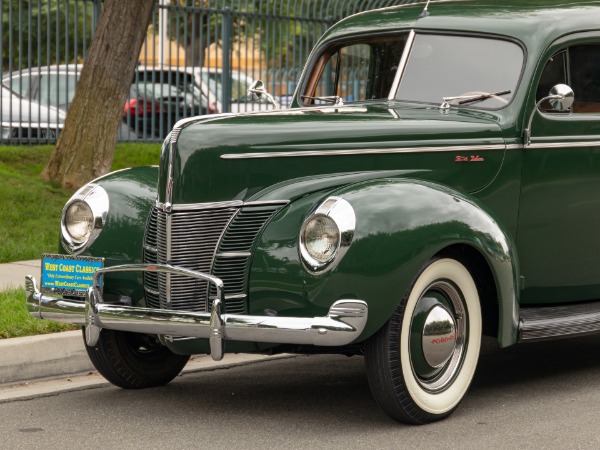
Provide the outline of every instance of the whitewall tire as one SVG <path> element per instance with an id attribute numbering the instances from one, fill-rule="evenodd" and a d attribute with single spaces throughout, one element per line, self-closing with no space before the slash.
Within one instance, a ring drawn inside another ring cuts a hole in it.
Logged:
<path id="1" fill-rule="evenodd" d="M 365 345 L 365 356 L 370 387 L 376 400 L 389 416 L 399 421 L 414 424 L 422 424 L 445 418 L 456 408 L 466 393 L 474 374 L 479 354 L 482 328 L 480 301 L 477 288 L 470 273 L 464 265 L 453 259 L 444 258 L 430 261 L 418 275 L 388 322 Z"/>

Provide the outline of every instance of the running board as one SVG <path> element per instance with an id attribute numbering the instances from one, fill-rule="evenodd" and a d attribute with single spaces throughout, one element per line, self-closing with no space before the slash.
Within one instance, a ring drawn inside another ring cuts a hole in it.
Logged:
<path id="1" fill-rule="evenodd" d="M 521 308 L 520 312 L 519 329 L 519 341 L 524 341 L 529 342 L 561 338 L 573 337 L 600 332 L 600 301 L 591 303 L 563 306 Z"/>

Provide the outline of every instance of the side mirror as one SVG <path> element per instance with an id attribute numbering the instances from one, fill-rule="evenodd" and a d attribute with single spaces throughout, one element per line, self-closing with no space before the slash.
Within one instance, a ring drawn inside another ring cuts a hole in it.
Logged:
<path id="1" fill-rule="evenodd" d="M 279 105 L 272 95 L 268 93 L 264 84 L 261 80 L 255 80 L 248 89 L 247 94 L 249 101 L 255 101 L 263 96 L 265 96 L 269 102 L 273 104 L 277 110 L 281 107 Z"/>
<path id="2" fill-rule="evenodd" d="M 574 92 L 570 86 L 563 84 L 557 84 L 550 90 L 549 95 L 538 101 L 530 116 L 527 129 L 525 131 L 525 146 L 529 146 L 531 143 L 531 127 L 533 118 L 536 112 L 540 111 L 540 105 L 548 100 L 552 108 L 552 109 L 558 112 L 565 112 L 569 110 L 573 104 L 574 100 Z"/>
<path id="3" fill-rule="evenodd" d="M 563 84 L 559 84 L 550 89 L 549 96 L 542 100 L 536 105 L 536 109 L 539 108 L 540 103 L 546 100 L 550 102 L 551 107 L 556 111 L 560 112 L 564 112 L 570 109 L 574 102 L 574 93 L 572 89 L 567 85 Z"/>

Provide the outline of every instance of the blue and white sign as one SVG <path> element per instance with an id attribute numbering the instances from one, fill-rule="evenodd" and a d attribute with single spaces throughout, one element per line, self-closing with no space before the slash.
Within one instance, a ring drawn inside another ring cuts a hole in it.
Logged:
<path id="1" fill-rule="evenodd" d="M 41 287 L 43 292 L 66 295 L 80 296 L 84 297 L 86 292 L 92 285 L 93 277 L 94 273 L 104 265 L 104 258 L 99 258 L 63 255 L 44 254 L 42 257 L 42 276 Z"/>

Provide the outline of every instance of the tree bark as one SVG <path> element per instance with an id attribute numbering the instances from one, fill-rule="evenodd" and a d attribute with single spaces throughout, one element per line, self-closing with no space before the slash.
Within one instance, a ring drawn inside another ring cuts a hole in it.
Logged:
<path id="1" fill-rule="evenodd" d="M 49 161 L 40 175 L 46 180 L 58 183 L 65 189 L 72 190 L 91 180 L 109 172 L 112 166 L 117 138 L 117 132 L 122 118 L 124 105 L 133 79 L 138 58 L 153 11 L 154 0 L 105 0 L 96 30 L 83 65 L 75 96 L 69 108 L 63 129 Z"/>

